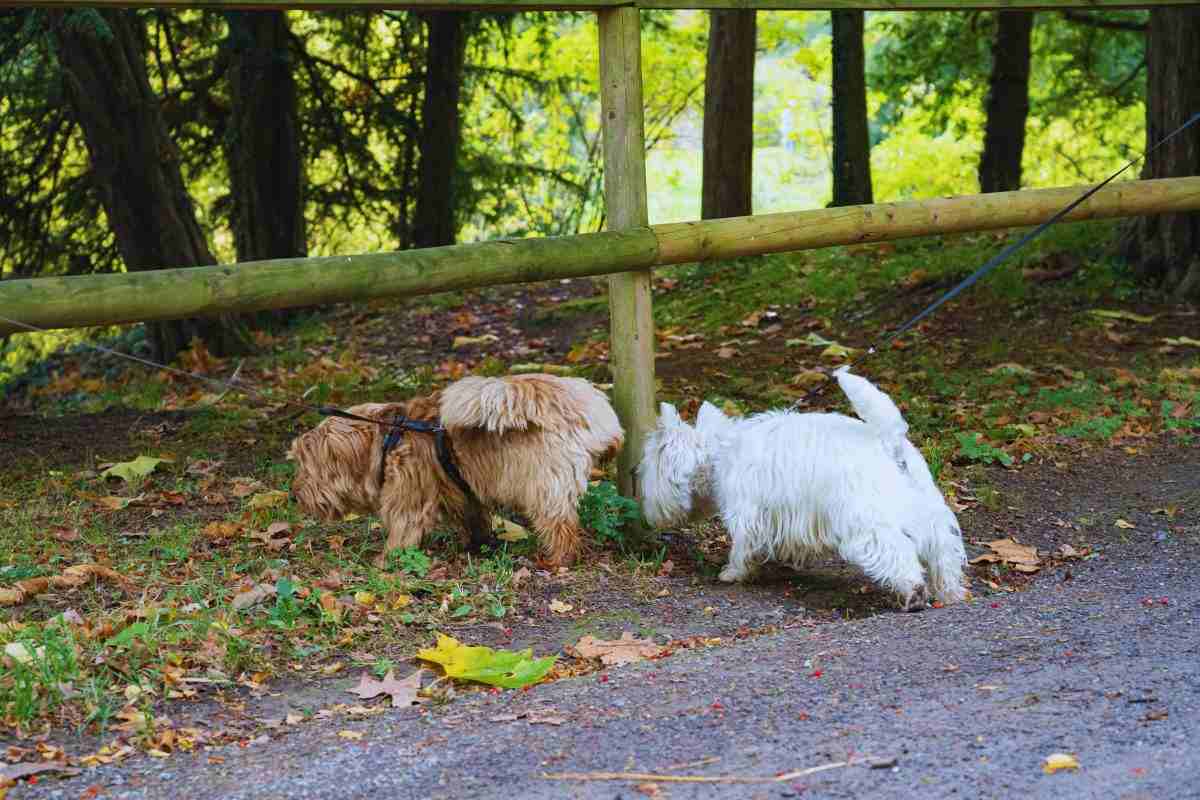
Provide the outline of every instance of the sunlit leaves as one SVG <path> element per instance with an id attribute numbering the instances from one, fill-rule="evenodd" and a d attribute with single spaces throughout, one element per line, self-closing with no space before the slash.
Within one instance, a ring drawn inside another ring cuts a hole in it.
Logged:
<path id="1" fill-rule="evenodd" d="M 507 688 L 519 688 L 533 684 L 542 679 L 554 665 L 557 657 L 552 655 L 534 660 L 531 648 L 519 652 L 498 650 L 482 646 L 468 646 L 447 635 L 439 634 L 436 647 L 421 649 L 417 655 L 419 659 L 439 664 L 447 676 Z"/>

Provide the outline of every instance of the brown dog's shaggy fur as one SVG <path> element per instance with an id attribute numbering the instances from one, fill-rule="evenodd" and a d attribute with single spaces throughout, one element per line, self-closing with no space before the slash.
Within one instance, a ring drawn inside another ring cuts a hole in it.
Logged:
<path id="1" fill-rule="evenodd" d="M 459 470 L 484 507 L 505 506 L 527 515 L 552 563 L 572 563 L 582 545 L 576 507 L 596 461 L 613 457 L 623 444 L 623 432 L 608 399 L 585 380 L 537 374 L 498 378 L 465 377 L 438 393 L 401 403 L 368 403 L 347 409 L 352 414 L 389 423 L 398 413 L 415 420 L 439 421 L 447 430 Z M 433 434 L 409 431 L 388 454 L 381 483 L 378 469 L 388 426 L 331 417 L 293 441 L 287 458 L 298 463 L 292 490 L 304 512 L 332 521 L 350 512 L 379 514 L 389 534 L 381 562 L 391 549 L 417 546 L 443 513 L 464 525 L 476 536 L 491 523 L 486 509 L 470 502 L 440 466 Z"/>

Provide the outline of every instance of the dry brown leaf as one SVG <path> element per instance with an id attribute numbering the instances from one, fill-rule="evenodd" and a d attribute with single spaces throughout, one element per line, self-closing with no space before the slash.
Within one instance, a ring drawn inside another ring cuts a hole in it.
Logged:
<path id="1" fill-rule="evenodd" d="M 250 534 L 249 538 L 260 542 L 273 551 L 279 550 L 291 543 L 288 537 L 292 527 L 290 523 L 284 522 L 276 522 L 269 525 L 266 530 Z"/>
<path id="2" fill-rule="evenodd" d="M 648 639 L 636 639 L 630 632 L 624 632 L 619 640 L 599 640 L 590 635 L 583 636 L 574 648 L 579 655 L 586 658 L 600 658 L 601 662 L 610 666 L 631 663 L 653 657 L 662 653 L 665 648 Z"/>
<path id="3" fill-rule="evenodd" d="M 256 583 L 235 595 L 231 604 L 235 610 L 241 610 L 252 606 L 276 594 L 276 588 L 269 584 Z"/>
<path id="4" fill-rule="evenodd" d="M 110 568 L 95 564 L 81 564 L 68 567 L 59 575 L 26 579 L 7 587 L 0 588 L 0 606 L 13 606 L 22 604 L 32 598 L 52 588 L 59 589 L 67 589 L 76 588 L 83 585 L 93 578 L 109 580 L 124 588 L 129 582 L 122 576 Z"/>
<path id="5" fill-rule="evenodd" d="M 200 531 L 205 537 L 211 540 L 221 540 L 231 538 L 239 534 L 243 528 L 239 523 L 226 521 L 211 522 Z"/>
<path id="6" fill-rule="evenodd" d="M 971 560 L 970 564 L 1002 562 L 1021 572 L 1037 572 L 1042 566 L 1035 547 L 1021 544 L 1010 538 L 1006 538 L 985 543 L 993 552 L 983 554 Z"/>
<path id="7" fill-rule="evenodd" d="M 418 693 L 421 687 L 421 677 L 425 670 L 418 669 L 406 678 L 398 681 L 394 677 L 394 672 L 390 669 L 381 681 L 373 679 L 366 673 L 361 676 L 359 684 L 348 691 L 363 699 L 370 699 L 386 693 L 391 699 L 392 708 L 406 707 L 419 703 Z"/>
<path id="8" fill-rule="evenodd" d="M 1118 518 L 1114 523 L 1114 527 L 1122 529 L 1135 529 L 1136 525 L 1125 520 Z"/>
<path id="9" fill-rule="evenodd" d="M 252 495 L 265 488 L 261 482 L 255 479 L 247 478 L 234 478 L 232 482 L 232 487 L 229 493 L 238 498 L 244 498 Z"/>
<path id="10" fill-rule="evenodd" d="M 738 352 L 735 348 L 729 347 L 722 347 L 717 349 L 715 353 L 719 359 L 732 359 Z"/>
<path id="11" fill-rule="evenodd" d="M 56 526 L 50 530 L 52 537 L 58 541 L 65 542 L 74 542 L 80 540 L 80 535 L 77 529 Z"/>
<path id="12" fill-rule="evenodd" d="M 47 761 L 49 762 L 16 764 L 0 767 L 0 797 L 2 797 L 6 787 L 12 782 L 46 772 L 58 772 L 66 776 L 72 776 L 80 774 L 80 770 L 69 766 L 65 761 Z"/>
<path id="13" fill-rule="evenodd" d="M 558 614 L 564 614 L 570 611 L 574 608 L 573 605 L 564 602 L 556 598 L 550 601 L 549 607 L 552 612 Z"/>

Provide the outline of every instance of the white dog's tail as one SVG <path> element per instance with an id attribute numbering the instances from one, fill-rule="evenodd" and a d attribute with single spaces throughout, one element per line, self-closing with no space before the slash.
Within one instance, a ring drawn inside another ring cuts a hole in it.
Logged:
<path id="1" fill-rule="evenodd" d="M 551 432 L 572 432 L 581 436 L 584 447 L 595 456 L 612 456 L 623 442 L 623 430 L 606 396 L 585 380 L 540 374 L 530 374 L 500 378 L 466 377 L 448 386 L 442 393 L 440 403 L 441 422 L 449 430 L 480 429 L 499 434 L 538 428 Z"/>
<path id="2" fill-rule="evenodd" d="M 892 399 L 865 379 L 849 372 L 849 367 L 845 365 L 834 372 L 840 387 L 849 400 L 857 416 L 865 423 L 875 430 L 877 434 L 884 442 L 889 452 L 902 453 L 902 446 L 907 437 L 908 425 Z"/>

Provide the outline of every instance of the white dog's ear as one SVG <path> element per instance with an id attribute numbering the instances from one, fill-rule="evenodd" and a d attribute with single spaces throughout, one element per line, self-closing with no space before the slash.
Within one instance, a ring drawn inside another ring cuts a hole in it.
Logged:
<path id="1" fill-rule="evenodd" d="M 660 403 L 659 416 L 661 424 L 672 425 L 680 424 L 681 420 L 676 408 L 667 402 Z"/>
<path id="2" fill-rule="evenodd" d="M 715 430 L 728 424 L 729 419 L 723 412 L 710 402 L 705 401 L 701 406 L 697 415 L 697 428 L 703 430 Z"/>

